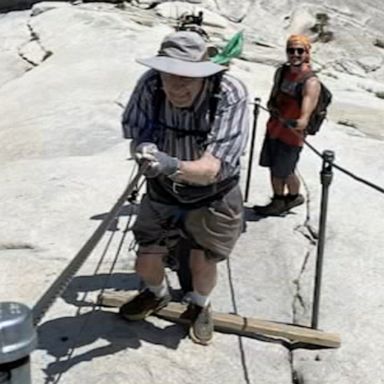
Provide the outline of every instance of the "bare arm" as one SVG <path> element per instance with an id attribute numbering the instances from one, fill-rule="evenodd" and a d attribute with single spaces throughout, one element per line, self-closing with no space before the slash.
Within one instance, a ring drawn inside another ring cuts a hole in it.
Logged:
<path id="1" fill-rule="evenodd" d="M 206 151 L 201 158 L 197 160 L 191 161 L 180 161 L 180 172 L 176 178 L 176 181 L 193 183 L 202 185 L 206 185 L 215 182 L 221 167 L 221 161 Z"/>
<path id="2" fill-rule="evenodd" d="M 312 77 L 306 81 L 304 87 L 303 92 L 303 96 L 301 108 L 301 114 L 299 119 L 297 119 L 297 125 L 295 130 L 300 131 L 304 131 L 307 126 L 312 113 L 316 107 L 320 93 L 321 88 L 319 80 L 315 77 Z"/>

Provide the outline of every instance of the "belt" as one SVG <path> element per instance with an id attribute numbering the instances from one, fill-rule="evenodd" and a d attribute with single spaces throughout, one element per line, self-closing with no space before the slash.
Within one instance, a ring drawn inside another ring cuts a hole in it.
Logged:
<path id="1" fill-rule="evenodd" d="M 226 194 L 238 184 L 239 176 L 234 176 L 216 183 L 204 186 L 194 185 L 190 185 L 173 181 L 167 177 L 160 177 L 152 179 L 148 179 L 148 193 L 150 198 L 166 204 L 191 206 L 191 207 L 208 205 L 213 201 L 221 199 Z"/>

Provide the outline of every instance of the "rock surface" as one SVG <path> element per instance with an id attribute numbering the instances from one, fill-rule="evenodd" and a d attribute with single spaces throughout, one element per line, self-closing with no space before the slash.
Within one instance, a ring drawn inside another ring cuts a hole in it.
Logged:
<path id="1" fill-rule="evenodd" d="M 147 11 L 127 2 L 119 8 L 110 3 L 89 3 L 48 2 L 36 4 L 32 9 L 0 14 L 0 140 L 2 147 L 0 154 L 0 301 L 16 300 L 33 306 L 94 231 L 124 189 L 135 166 L 128 154 L 129 145 L 121 137 L 120 118 L 122 110 L 138 77 L 145 69 L 135 62 L 135 58 L 154 55 L 163 36 L 172 30 L 174 9 L 191 5 L 168 2 Z M 93 304 L 101 289 L 138 289 L 139 282 L 133 274 L 134 252 L 128 249 L 132 239 L 129 229 L 129 206 L 124 208 L 113 230 L 109 231 L 73 280 L 69 288 L 48 312 L 39 327 L 40 346 L 32 356 L 32 382 L 92 383 L 228 383 L 382 384 L 383 380 L 384 337 L 381 331 L 384 315 L 383 295 L 384 249 L 383 195 L 335 169 L 330 191 L 328 219 L 319 325 L 320 329 L 340 334 L 343 346 L 336 350 L 288 350 L 280 344 L 216 333 L 214 344 L 208 348 L 196 346 L 188 340 L 182 327 L 153 318 L 129 325 L 117 317 L 113 310 L 102 310 Z M 258 96 L 265 103 L 269 93 L 275 64 L 284 60 L 284 41 L 289 33 L 311 30 L 319 13 L 329 14 L 329 28 L 335 39 L 327 43 L 314 42 L 313 58 L 323 80 L 335 95 L 328 120 L 318 135 L 307 139 L 319 150 L 335 150 L 337 164 L 378 185 L 384 186 L 383 130 L 384 102 L 382 97 L 384 86 L 383 49 L 373 43 L 384 33 L 382 2 L 370 0 L 363 3 L 355 1 L 293 2 L 287 0 L 245 1 L 216 0 L 200 2 L 193 7 L 203 7 L 212 18 L 206 27 L 217 43 L 222 45 L 237 30 L 244 29 L 247 38 L 243 58 L 234 61 L 229 70 L 247 84 L 251 98 Z M 270 191 L 267 171 L 256 166 L 267 115 L 262 111 L 258 121 L 250 200 L 246 205 L 247 232 L 242 236 L 229 262 L 220 264 L 219 284 L 213 295 L 214 309 L 258 318 L 310 325 L 316 250 L 313 234 L 318 228 L 321 188 L 320 179 L 321 159 L 308 148 L 304 149 L 299 169 L 308 203 L 285 217 L 260 219 L 252 214 L 250 206 L 268 201 Z M 177 288 L 176 276 L 169 271 L 170 282 Z M 248 157 L 243 162 L 243 187 Z"/>

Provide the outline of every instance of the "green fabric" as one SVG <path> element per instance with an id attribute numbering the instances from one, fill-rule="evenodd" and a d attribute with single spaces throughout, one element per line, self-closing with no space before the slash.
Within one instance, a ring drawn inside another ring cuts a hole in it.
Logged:
<path id="1" fill-rule="evenodd" d="M 233 36 L 226 45 L 218 54 L 211 58 L 212 61 L 216 63 L 222 65 L 228 65 L 231 59 L 237 57 L 241 54 L 243 48 L 244 40 L 244 36 L 242 30 Z"/>

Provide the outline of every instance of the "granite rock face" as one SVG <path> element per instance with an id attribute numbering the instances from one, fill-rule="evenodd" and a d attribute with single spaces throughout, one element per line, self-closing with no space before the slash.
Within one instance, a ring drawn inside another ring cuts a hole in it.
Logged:
<path id="1" fill-rule="evenodd" d="M 383 187 L 384 89 L 383 48 L 377 42 L 383 32 L 382 19 L 384 8 L 380 1 L 332 1 L 246 1 L 167 2 L 146 10 L 151 2 L 100 3 L 40 2 L 29 9 L 0 14 L 0 186 L 0 301 L 20 301 L 32 306 L 76 254 L 118 198 L 135 170 L 135 165 L 129 154 L 129 143 L 122 139 L 120 123 L 122 110 L 138 78 L 145 70 L 134 59 L 154 55 L 162 37 L 173 30 L 175 13 L 186 9 L 203 10 L 207 16 L 205 25 L 215 44 L 222 46 L 237 30 L 245 29 L 246 43 L 242 57 L 233 61 L 229 71 L 247 85 L 251 99 L 257 96 L 265 103 L 269 94 L 275 66 L 284 60 L 284 41 L 290 33 L 309 32 L 314 40 L 312 58 L 321 78 L 333 92 L 334 98 L 327 121 L 319 134 L 307 139 L 319 150 L 335 150 L 337 164 L 365 179 Z M 93 304 L 102 289 L 137 289 L 140 285 L 133 273 L 135 255 L 132 250 L 128 204 L 74 279 L 68 289 L 49 311 L 39 327 L 40 347 L 32 356 L 33 383 L 52 382 L 61 376 L 62 383 L 183 383 L 344 384 L 381 384 L 384 376 L 382 361 L 384 341 L 381 327 L 384 320 L 383 298 L 384 198 L 379 192 L 334 169 L 334 177 L 330 187 L 328 219 L 319 325 L 323 330 L 340 334 L 343 346 L 337 350 L 289 350 L 281 344 L 216 333 L 213 346 L 204 349 L 191 343 L 182 327 L 153 318 L 137 323 L 128 324 L 117 317 L 113 310 L 102 310 Z M 247 228 L 228 263 L 219 264 L 219 282 L 212 299 L 215 310 L 306 326 L 311 322 L 312 300 L 321 191 L 320 177 L 321 159 L 307 147 L 303 150 L 299 170 L 307 203 L 285 217 L 261 219 L 252 214 L 251 205 L 267 203 L 270 193 L 268 171 L 257 166 L 267 115 L 262 111 L 258 120 L 250 199 L 246 206 Z M 249 150 L 243 160 L 242 187 L 245 181 Z M 175 273 L 167 271 L 171 285 L 177 288 Z M 321 41 L 326 31 L 334 33 L 330 42 Z"/>

